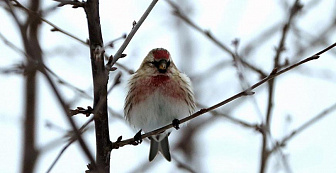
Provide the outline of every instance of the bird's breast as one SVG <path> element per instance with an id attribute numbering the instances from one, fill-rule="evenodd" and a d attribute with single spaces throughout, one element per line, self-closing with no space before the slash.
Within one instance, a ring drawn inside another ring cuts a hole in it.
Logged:
<path id="1" fill-rule="evenodd" d="M 161 127 L 168 124 L 172 122 L 172 120 L 177 118 L 180 119 L 190 114 L 189 107 L 186 101 L 187 95 L 186 91 L 183 87 L 181 82 L 177 76 L 171 76 L 159 75 L 157 76 L 151 76 L 142 78 L 138 78 L 137 80 L 131 88 L 133 94 L 129 98 L 131 99 L 132 105 L 129 112 L 129 120 L 131 124 L 138 128 L 148 131 Z"/>
<path id="2" fill-rule="evenodd" d="M 141 79 L 139 79 L 134 88 L 136 93 L 134 98 L 136 103 L 139 102 L 143 101 L 149 98 L 150 98 L 151 95 L 155 94 L 155 93 L 160 95 L 160 96 L 172 98 L 177 99 L 183 99 L 184 98 L 186 93 L 184 92 L 179 83 L 179 82 L 172 77 L 164 75 L 158 75 L 156 76 L 152 76 Z"/>
<path id="3" fill-rule="evenodd" d="M 158 76 L 153 76 L 149 78 L 149 85 L 150 85 L 154 87 L 158 87 L 163 85 L 167 85 L 168 83 L 172 82 L 169 76 L 165 75 L 156 75 Z"/>

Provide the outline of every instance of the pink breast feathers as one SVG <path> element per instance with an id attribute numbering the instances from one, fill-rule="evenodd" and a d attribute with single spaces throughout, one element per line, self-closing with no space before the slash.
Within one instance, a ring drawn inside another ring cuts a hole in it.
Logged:
<path id="1" fill-rule="evenodd" d="M 157 75 L 159 76 L 155 76 L 151 77 L 150 84 L 153 88 L 152 87 L 151 92 L 156 91 L 154 90 L 159 89 L 162 94 L 168 96 L 168 97 L 179 98 L 183 98 L 184 94 L 183 90 L 181 88 L 177 82 L 168 76 L 162 75 Z"/>
<path id="2" fill-rule="evenodd" d="M 164 85 L 165 83 L 165 85 L 169 82 L 173 82 L 171 81 L 170 81 L 170 77 L 165 75 L 159 75 L 157 76 L 152 76 L 149 82 L 151 86 L 157 87 L 161 85 Z"/>
<path id="3" fill-rule="evenodd" d="M 170 56 L 168 51 L 167 51 L 163 49 L 161 51 L 160 49 L 155 51 L 154 50 L 153 55 L 155 60 L 157 60 L 164 59 L 169 60 L 169 56 Z"/>
<path id="4" fill-rule="evenodd" d="M 163 75 L 159 75 L 157 76 L 153 76 L 149 78 L 144 79 L 137 83 L 137 88 L 134 92 L 138 94 L 135 94 L 134 100 L 136 103 L 145 99 L 156 91 L 161 92 L 161 94 L 165 95 L 169 97 L 178 99 L 183 98 L 185 93 L 183 91 L 179 86 L 177 82 L 172 79 L 168 76 Z"/>

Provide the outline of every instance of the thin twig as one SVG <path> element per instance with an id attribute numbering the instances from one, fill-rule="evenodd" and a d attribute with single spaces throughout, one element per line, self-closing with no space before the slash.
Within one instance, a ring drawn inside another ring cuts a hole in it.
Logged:
<path id="1" fill-rule="evenodd" d="M 127 34 L 123 34 L 123 35 L 113 40 L 108 42 L 104 47 L 106 49 L 108 47 L 109 47 L 113 48 L 116 41 L 123 39 L 125 39 L 127 36 Z"/>
<path id="2" fill-rule="evenodd" d="M 68 87 L 82 94 L 86 97 L 92 99 L 93 99 L 89 94 L 78 88 L 74 86 L 70 83 L 65 81 L 54 72 L 48 67 L 44 64 L 43 63 L 44 68 L 53 76 L 56 78 L 59 83 L 63 84 Z M 35 62 L 37 63 L 36 61 L 22 50 L 16 46 L 0 33 L 0 39 L 2 39 L 6 45 L 7 45 L 15 51 L 20 53 L 30 60 Z M 112 90 L 116 85 L 120 84 L 121 73 L 118 73 L 116 77 L 107 94 L 110 94 Z M 126 68 L 125 70 L 129 73 L 131 74 L 135 72 Z M 14 67 L 20 69 L 25 67 L 21 67 L 21 65 L 18 65 L 18 67 Z M 122 116 L 115 116 L 119 118 L 120 119 L 124 119 L 119 117 L 121 117 Z M 118 65 L 118 62 L 115 64 Z M 123 66 L 122 64 L 119 65 Z M 88 122 L 92 122 L 92 119 L 91 121 Z M 113 112 L 114 114 L 116 113 L 114 112 Z M 89 112 L 84 112 L 87 113 Z M 87 109 L 86 111 L 88 111 Z M 110 109 L 109 111 L 111 111 Z"/>
<path id="3" fill-rule="evenodd" d="M 53 76 L 57 79 L 58 83 L 62 84 L 75 91 L 78 92 L 84 96 L 88 98 L 92 98 L 91 96 L 84 91 L 76 87 L 70 83 L 64 80 L 54 72 L 48 67 L 44 64 L 43 63 L 44 68 Z M 11 42 L 5 37 L 0 32 L 0 38 L 5 44 L 16 52 L 18 52 L 25 56 L 26 57 L 28 61 L 32 61 L 32 62 L 37 64 L 38 62 L 35 60 L 24 51 L 19 48 Z M 12 72 L 17 73 L 24 72 L 26 67 L 22 64 L 19 64 L 14 67 L 16 69 L 10 70 L 5 70 L 0 72 Z M 130 69 L 125 69 L 128 70 Z"/>
<path id="4" fill-rule="evenodd" d="M 336 42 L 330 46 L 315 54 L 303 60 L 285 68 L 280 71 L 276 71 L 276 69 L 274 69 L 270 75 L 256 83 L 249 88 L 219 103 L 208 108 L 206 108 L 202 109 L 187 117 L 180 120 L 180 123 L 184 123 L 190 120 L 208 112 L 218 108 L 232 101 L 244 96 L 251 95 L 253 94 L 252 90 L 258 87 L 264 83 L 278 76 L 299 66 L 310 61 L 318 59 L 320 55 L 321 55 L 336 46 Z M 170 125 L 167 125 L 142 135 L 141 136 L 142 139 L 147 138 L 147 137 L 161 133 L 170 128 L 174 127 L 173 124 L 168 124 Z M 131 139 L 122 140 L 112 143 L 112 148 L 115 149 L 127 145 L 132 145 L 135 143 L 134 138 L 129 138 Z"/>
<path id="5" fill-rule="evenodd" d="M 67 5 L 72 5 L 72 8 L 84 7 L 85 3 L 84 1 L 81 2 L 77 0 L 53 0 L 60 3 L 59 4 L 58 7 L 61 7 Z"/>
<path id="6" fill-rule="evenodd" d="M 22 54 L 23 55 L 28 58 L 28 59 L 33 61 L 33 58 L 32 58 L 24 51 L 19 48 L 14 44 L 7 39 L 1 32 L 0 34 L 0 39 L 3 40 L 4 44 L 11 48 L 12 49 L 16 52 L 18 52 Z M 35 59 L 34 61 L 36 61 Z"/>
<path id="7" fill-rule="evenodd" d="M 70 115 L 74 116 L 72 115 L 83 114 L 87 116 L 85 117 L 89 117 L 91 113 L 92 115 L 93 111 L 92 107 L 88 106 L 87 109 L 86 109 L 82 107 L 76 107 L 78 108 L 74 110 L 70 110 Z"/>
<path id="8" fill-rule="evenodd" d="M 16 0 L 13 0 L 16 4 L 17 5 L 21 8 L 28 12 L 28 13 L 37 17 L 42 21 L 46 23 L 52 27 L 54 28 L 50 31 L 57 31 L 64 34 L 69 37 L 70 37 L 87 46 L 89 46 L 89 45 L 88 41 L 85 41 L 69 33 L 57 26 L 51 22 L 43 18 L 38 14 L 32 11 L 31 11 L 21 4 Z M 132 74 L 134 73 L 134 71 L 121 64 L 116 62 L 115 64 L 119 67 L 127 72 L 127 73 Z M 120 37 L 124 37 L 124 34 L 123 36 Z M 107 55 L 104 56 L 108 57 Z"/>
<path id="9" fill-rule="evenodd" d="M 220 47 L 223 51 L 227 53 L 232 57 L 236 56 L 235 55 L 233 51 L 228 48 L 229 47 L 219 41 L 210 31 L 202 29 L 202 28 L 195 23 L 184 14 L 183 13 L 178 6 L 178 5 L 170 0 L 166 0 L 166 1 L 174 10 L 173 14 L 181 19 L 188 24 L 193 28 L 205 36 L 210 40 L 216 45 Z M 259 74 L 262 77 L 266 77 L 267 75 L 260 69 L 254 66 L 247 62 L 242 58 L 240 57 L 242 64 Z"/>
<path id="10" fill-rule="evenodd" d="M 270 130 L 273 106 L 274 94 L 274 88 L 275 82 L 272 78 L 272 80 L 268 81 L 268 97 L 266 113 L 266 119 L 264 123 L 265 129 L 265 133 L 262 133 L 262 139 L 261 154 L 260 169 L 259 173 L 264 173 L 265 171 L 268 159 L 269 153 L 267 146 L 268 146 L 268 141 L 269 136 L 271 139 L 271 132 Z M 290 9 L 290 13 L 287 21 L 284 25 L 282 31 L 281 37 L 275 54 L 273 68 L 276 69 L 281 69 L 282 67 L 280 64 L 280 58 L 282 54 L 285 49 L 285 44 L 288 34 L 290 27 L 295 16 L 301 9 L 302 7 L 299 0 L 296 0 Z"/>
<path id="11" fill-rule="evenodd" d="M 47 173 L 51 171 L 60 158 L 72 143 L 74 143 L 78 138 L 74 136 L 73 137 L 72 136 L 66 145 L 65 145 L 55 159 L 49 167 L 47 171 L 46 171 Z M 84 124 L 83 124 L 79 130 L 82 133 L 84 133 L 87 126 L 93 121 L 93 117 L 91 118 Z"/>
<path id="12" fill-rule="evenodd" d="M 13 8 L 13 4 L 10 4 L 12 3 L 8 1 L 10 0 L 6 0 L 6 3 L 9 9 L 9 11 L 14 19 L 16 23 L 19 27 L 21 29 L 22 29 L 22 25 L 17 16 L 14 12 Z"/>
<path id="13" fill-rule="evenodd" d="M 247 57 L 258 47 L 268 40 L 272 38 L 272 37 L 276 35 L 274 33 L 282 26 L 278 23 L 277 23 L 272 26 L 264 30 L 258 35 L 254 36 L 254 38 L 248 43 L 243 48 L 241 52 L 243 52 L 242 54 Z M 259 44 L 256 44 L 257 43 Z"/>
<path id="14" fill-rule="evenodd" d="M 270 151 L 270 153 L 272 153 L 282 147 L 286 146 L 287 142 L 296 136 L 300 133 L 302 132 L 312 125 L 316 123 L 323 118 L 332 112 L 336 110 L 336 103 L 334 103 L 334 104 L 324 110 L 311 119 L 306 122 L 296 129 L 291 132 L 290 134 L 285 137 L 279 142 L 276 143 L 278 144 L 274 146 Z"/>
<path id="15" fill-rule="evenodd" d="M 81 95 L 86 97 L 87 98 L 92 98 L 92 96 L 91 96 L 83 90 L 64 80 L 54 72 L 48 67 L 45 64 L 44 67 L 52 76 L 56 78 L 58 83 L 63 85 L 71 89 L 76 92 L 80 93 Z"/>
<path id="16" fill-rule="evenodd" d="M 223 117 L 227 119 L 236 124 L 243 126 L 243 127 L 255 129 L 258 125 L 256 124 L 252 124 L 239 119 L 233 117 L 229 115 L 221 113 L 220 112 L 216 110 L 213 110 L 209 112 L 214 116 Z M 198 104 L 197 103 L 198 107 L 205 107 L 204 105 Z"/>
<path id="17" fill-rule="evenodd" d="M 70 142 L 65 145 L 55 159 L 49 167 L 47 171 L 46 172 L 48 173 L 53 169 L 57 162 L 69 146 L 74 142 L 76 141 L 72 140 Z"/>
<path id="18" fill-rule="evenodd" d="M 239 39 L 235 39 L 232 43 L 235 49 L 233 58 L 234 66 L 236 69 L 238 78 L 240 82 L 241 87 L 243 90 L 251 86 L 248 80 L 246 79 L 244 65 L 238 53 L 239 43 L 240 43 Z M 262 121 L 263 117 L 260 109 L 255 97 L 252 97 L 251 99 L 257 113 L 261 121 Z M 264 77 L 266 77 L 265 75 Z"/>
<path id="19" fill-rule="evenodd" d="M 39 69 L 43 75 L 47 78 L 47 80 L 51 86 L 56 96 L 62 107 L 67 119 L 69 122 L 71 126 L 73 131 L 77 138 L 80 144 L 80 145 L 88 159 L 89 159 L 92 165 L 92 166 L 96 168 L 95 160 L 94 160 L 93 156 L 89 150 L 86 144 L 81 136 L 81 134 L 76 126 L 73 119 L 72 119 L 70 114 L 68 110 L 69 110 L 66 104 L 60 94 L 54 83 L 49 75 L 43 67 L 42 65 L 42 68 Z"/>
<path id="20" fill-rule="evenodd" d="M 53 27 L 54 28 L 50 31 L 57 31 L 62 33 L 80 42 L 85 45 L 88 45 L 88 43 L 71 34 L 60 28 L 54 24 L 47 20 L 41 17 L 39 13 L 35 12 L 30 10 L 24 6 L 19 2 L 16 0 L 11 0 L 17 4 L 14 5 L 16 5 L 24 10 L 30 14 L 33 15 L 42 21 Z"/>
<path id="21" fill-rule="evenodd" d="M 144 13 L 137 23 L 134 25 L 131 31 L 127 36 L 123 43 L 114 56 L 112 60 L 111 58 L 106 65 L 107 70 L 108 69 L 112 69 L 111 68 L 117 61 L 121 56 L 123 52 L 135 34 L 140 27 L 143 23 L 147 17 L 158 1 L 159 0 L 153 0 Z"/>

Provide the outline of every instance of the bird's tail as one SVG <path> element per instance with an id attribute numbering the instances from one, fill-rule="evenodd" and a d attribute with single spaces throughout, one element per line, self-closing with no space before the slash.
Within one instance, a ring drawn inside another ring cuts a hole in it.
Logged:
<path id="1" fill-rule="evenodd" d="M 152 137 L 150 137 L 151 144 L 150 145 L 149 161 L 152 161 L 156 156 L 159 150 L 162 154 L 166 159 L 166 160 L 171 161 L 171 157 L 169 147 L 168 135 L 166 135 L 162 140 L 158 141 L 156 140 Z"/>

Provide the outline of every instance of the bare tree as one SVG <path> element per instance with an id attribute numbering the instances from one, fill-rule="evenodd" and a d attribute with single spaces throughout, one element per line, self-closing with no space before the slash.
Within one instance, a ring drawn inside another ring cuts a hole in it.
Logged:
<path id="1" fill-rule="evenodd" d="M 211 82 L 205 78 L 211 74 L 218 74 L 227 67 L 233 68 L 237 77 L 233 80 L 238 81 L 237 93 L 227 98 L 218 97 L 214 100 L 222 100 L 210 106 L 203 104 L 206 100 L 198 100 L 199 111 L 179 121 L 181 123 L 192 122 L 184 130 L 178 131 L 180 137 L 173 149 L 183 153 L 182 157 L 173 155 L 173 159 L 179 169 L 189 172 L 200 172 L 202 160 L 196 159 L 197 143 L 197 137 L 205 127 L 210 126 L 221 118 L 238 125 L 249 131 L 257 132 L 261 136 L 259 173 L 264 173 L 269 169 L 272 156 L 280 159 L 286 172 L 293 172 L 283 149 L 292 139 L 335 110 L 336 104 L 326 106 L 321 112 L 284 135 L 283 139 L 276 139 L 272 131 L 274 124 L 271 120 L 275 117 L 274 108 L 277 103 L 275 95 L 278 77 L 286 73 L 292 74 L 296 72 L 298 67 L 315 61 L 328 52 L 335 54 L 336 43 L 329 43 L 329 36 L 333 34 L 336 16 L 330 16 L 330 25 L 321 29 L 316 38 L 298 26 L 297 20 L 319 2 L 313 1 L 305 5 L 299 0 L 292 2 L 281 2 L 285 17 L 284 22 L 279 22 L 261 32 L 249 43 L 242 46 L 240 39 L 234 39 L 229 46 L 212 32 L 206 29 L 188 13 L 194 4 L 190 1 L 176 2 L 168 0 L 164 1 L 153 0 L 137 21 L 134 21 L 129 33 L 114 40 L 105 45 L 103 39 L 100 17 L 99 0 L 80 1 L 74 0 L 56 0 L 57 5 L 42 10 L 39 0 L 29 1 L 28 5 L 15 0 L 5 0 L 2 6 L 15 23 L 23 44 L 22 49 L 0 33 L 0 39 L 9 47 L 25 57 L 25 62 L 14 67 L 0 69 L 3 75 L 13 73 L 22 74 L 25 79 L 24 111 L 23 146 L 21 172 L 34 172 L 37 163 L 43 160 L 38 160 L 41 152 L 36 143 L 36 108 L 39 104 L 37 97 L 38 78 L 36 74 L 41 74 L 49 85 L 59 104 L 64 116 L 72 129 L 66 133 L 67 142 L 47 171 L 50 172 L 62 155 L 77 140 L 88 161 L 87 172 L 109 172 L 114 169 L 109 164 L 119 158 L 113 157 L 113 150 L 120 149 L 127 145 L 139 145 L 143 139 L 162 132 L 173 127 L 173 123 L 144 134 L 140 130 L 141 140 L 137 138 L 122 139 L 123 132 L 110 132 L 109 122 L 113 121 L 108 118 L 121 119 L 122 115 L 114 105 L 109 105 L 108 95 L 120 84 L 125 83 L 122 79 L 123 74 L 132 74 L 134 70 L 129 65 L 118 60 L 125 57 L 129 58 L 124 52 L 141 26 L 145 23 L 152 10 L 160 3 L 166 3 L 165 7 L 172 11 L 169 15 L 177 24 L 174 31 L 178 33 L 178 40 L 183 43 L 180 49 L 183 64 L 192 63 L 184 66 L 184 70 L 191 73 L 197 59 L 193 59 L 197 51 L 194 47 L 193 36 L 190 32 L 194 32 L 207 39 L 207 43 L 219 49 L 225 58 L 209 68 L 201 74 L 194 73 L 190 76 L 194 83 L 196 96 L 206 93 L 206 89 L 196 85 Z M 43 47 L 40 42 L 41 24 L 46 24 L 51 27 L 51 31 L 60 33 L 86 46 L 90 51 L 90 58 L 92 73 L 93 97 L 87 92 L 65 80 L 51 69 L 45 62 Z M 84 10 L 87 19 L 88 37 L 87 41 L 77 37 L 46 19 L 45 15 L 56 9 L 61 10 L 68 6 Z M 253 53 L 259 51 L 264 43 L 270 40 L 275 32 L 280 35 L 276 44 L 272 60 L 271 71 L 259 66 L 253 58 Z M 235 108 L 240 106 L 248 100 L 243 98 L 249 98 L 252 102 L 259 115 L 260 119 L 253 122 L 239 118 L 233 113 Z M 58 83 L 78 94 L 78 98 L 88 98 L 93 100 L 93 105 L 77 105 L 76 100 L 72 103 L 64 97 Z M 90 129 L 95 129 L 95 158 L 91 152 L 87 141 L 81 136 Z M 256 91 L 265 90 L 267 94 L 267 99 L 263 101 L 267 108 L 263 112 L 257 100 Z M 148 164 L 147 161 L 134 167 L 133 172 L 142 172 L 150 169 L 154 164 Z M 89 118 L 79 128 L 74 118 L 77 113 Z M 114 55 L 108 54 L 106 50 L 110 47 L 116 47 L 115 42 L 124 39 L 122 43 Z M 294 53 L 287 57 L 286 51 L 295 39 L 308 44 L 297 44 L 290 48 Z M 117 139 L 110 139 L 111 133 L 120 134 Z M 306 51 L 312 48 L 320 48 L 315 53 Z M 251 80 L 254 76 L 258 76 L 259 80 Z M 48 126 L 55 126 L 51 122 Z M 49 145 L 48 149 L 55 145 Z M 25 16 L 23 20 L 21 14 Z M 202 116 L 208 114 L 212 116 Z"/>

